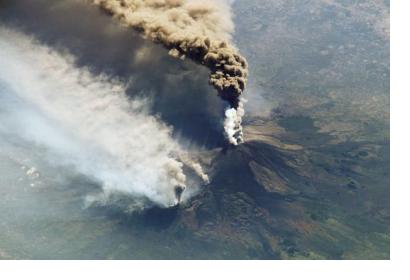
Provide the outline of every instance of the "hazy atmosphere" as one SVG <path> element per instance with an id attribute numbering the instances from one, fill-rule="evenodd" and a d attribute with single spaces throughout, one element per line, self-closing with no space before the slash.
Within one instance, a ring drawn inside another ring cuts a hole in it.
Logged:
<path id="1" fill-rule="evenodd" d="M 297 1 L 274 0 L 0 0 L 0 197 L 0 259 L 390 259 L 390 190 L 389 31 L 389 0 L 319 0 Z"/>

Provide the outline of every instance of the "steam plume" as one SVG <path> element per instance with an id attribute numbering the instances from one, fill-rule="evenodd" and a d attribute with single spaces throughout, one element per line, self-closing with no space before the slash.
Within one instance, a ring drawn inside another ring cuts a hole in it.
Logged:
<path id="1" fill-rule="evenodd" d="M 76 67 L 74 58 L 70 55 L 63 55 L 43 46 L 22 34 L 0 28 L 0 57 L 3 67 L 0 68 L 0 118 L 0 140 L 15 135 L 34 146 L 39 146 L 48 151 L 43 156 L 58 166 L 73 167 L 78 172 L 94 179 L 102 185 L 103 193 L 93 200 L 108 200 L 117 194 L 124 194 L 136 198 L 144 208 L 143 201 L 147 200 L 158 205 L 166 207 L 180 202 L 180 197 L 174 192 L 178 188 L 182 192 L 186 187 L 187 178 L 183 171 L 183 164 L 176 156 L 183 151 L 171 136 L 171 130 L 157 118 L 150 116 L 147 110 L 148 104 L 142 99 L 128 100 L 125 95 L 125 85 L 104 75 L 95 75 L 86 69 Z"/>
<path id="2" fill-rule="evenodd" d="M 200 177 L 205 184 L 209 184 L 210 182 L 209 176 L 204 172 L 201 165 L 193 160 L 185 153 L 179 153 L 178 158 L 184 165 L 190 168 L 195 172 L 198 177 Z"/>
<path id="3" fill-rule="evenodd" d="M 218 91 L 221 98 L 229 102 L 231 108 L 226 111 L 225 132 L 230 142 L 235 145 L 243 141 L 242 136 L 241 120 L 244 112 L 241 97 L 247 83 L 247 62 L 230 42 L 233 29 L 233 24 L 230 18 L 230 9 L 227 2 L 214 0 L 96 0 L 90 0 L 115 17 L 121 20 L 124 24 L 142 32 L 146 37 L 155 42 L 163 44 L 169 50 L 169 54 L 183 59 L 187 57 L 207 66 L 211 71 L 209 81 Z"/>

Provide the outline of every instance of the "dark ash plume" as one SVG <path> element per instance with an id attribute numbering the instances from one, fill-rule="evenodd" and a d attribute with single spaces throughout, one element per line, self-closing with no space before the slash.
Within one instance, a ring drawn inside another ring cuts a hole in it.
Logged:
<path id="1" fill-rule="evenodd" d="M 225 132 L 230 142 L 235 145 L 243 141 L 242 134 L 241 122 L 244 111 L 241 97 L 246 85 L 248 72 L 246 60 L 240 55 L 238 51 L 231 43 L 231 34 L 233 30 L 233 24 L 230 18 L 230 11 L 229 6 L 225 1 L 207 0 L 198 1 L 194 0 L 89 0 L 99 6 L 105 11 L 117 18 L 124 24 L 142 32 L 147 38 L 168 48 L 170 55 L 183 59 L 187 57 L 208 67 L 211 71 L 209 82 L 217 89 L 221 98 L 229 102 L 231 108 L 226 111 Z"/>

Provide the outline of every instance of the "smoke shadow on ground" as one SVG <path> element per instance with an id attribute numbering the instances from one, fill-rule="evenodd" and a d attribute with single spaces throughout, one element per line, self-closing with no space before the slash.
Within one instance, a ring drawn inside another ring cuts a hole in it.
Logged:
<path id="1" fill-rule="evenodd" d="M 209 70 L 188 60 L 181 60 L 169 56 L 166 49 L 143 38 L 135 31 L 122 26 L 97 8 L 76 0 L 39 0 L 35 1 L 25 0 L 14 1 L 4 0 L 0 4 L 0 23 L 13 28 L 17 28 L 28 34 L 32 35 L 41 43 L 62 51 L 67 51 L 76 57 L 76 64 L 80 67 L 86 67 L 96 74 L 102 73 L 121 80 L 128 84 L 127 94 L 132 98 L 138 97 L 147 99 L 150 103 L 152 114 L 160 116 L 163 121 L 174 128 L 174 136 L 183 139 L 185 143 L 211 148 L 223 145 L 225 141 L 223 134 L 222 120 L 224 108 L 228 105 L 221 101 L 216 92 L 208 83 Z"/>
<path id="2" fill-rule="evenodd" d="M 170 228 L 174 224 L 178 217 L 178 213 L 180 210 L 180 206 L 176 206 L 167 208 L 162 208 L 154 205 L 143 210 L 129 213 L 125 211 L 121 208 L 113 206 L 108 207 L 103 205 L 101 206 L 96 205 L 87 208 L 88 213 L 91 215 L 100 216 L 102 215 L 111 219 L 121 221 L 122 226 L 125 228 L 137 230 L 141 231 L 150 230 L 156 232 L 160 232 L 165 231 Z M 128 201 L 123 201 L 126 203 Z"/>

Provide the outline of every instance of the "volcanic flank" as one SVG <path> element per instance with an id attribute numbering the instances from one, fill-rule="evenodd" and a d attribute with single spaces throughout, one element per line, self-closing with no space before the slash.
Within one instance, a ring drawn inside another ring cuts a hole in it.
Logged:
<path id="1" fill-rule="evenodd" d="M 183 59 L 187 57 L 208 67 L 211 71 L 209 81 L 211 85 L 217 89 L 220 97 L 229 102 L 230 108 L 226 110 L 224 126 L 226 135 L 231 144 L 236 145 L 243 142 L 243 136 L 241 123 L 244 112 L 243 103 L 241 96 L 246 86 L 248 72 L 246 60 L 239 53 L 231 42 L 231 35 L 233 31 L 233 24 L 231 20 L 229 6 L 225 1 L 207 0 L 198 1 L 194 0 L 89 0 L 99 6 L 105 11 L 117 18 L 124 24 L 141 32 L 149 39 L 166 47 L 170 55 Z"/>

